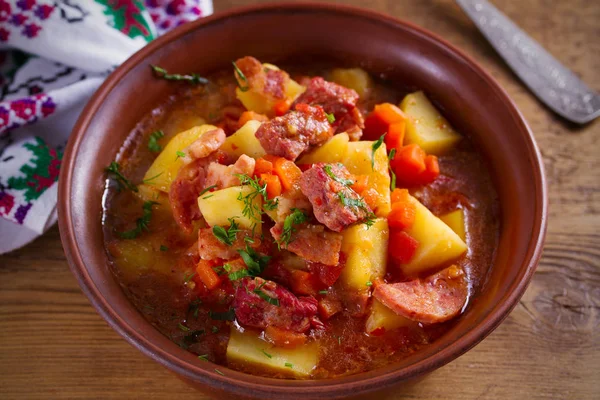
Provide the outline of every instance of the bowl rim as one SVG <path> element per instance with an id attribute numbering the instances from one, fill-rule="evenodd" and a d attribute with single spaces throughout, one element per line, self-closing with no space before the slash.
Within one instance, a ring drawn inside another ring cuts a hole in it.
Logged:
<path id="1" fill-rule="evenodd" d="M 152 41 L 134 54 L 113 71 L 91 98 L 80 115 L 73 129 L 64 154 L 59 180 L 59 197 L 58 208 L 60 236 L 69 266 L 83 292 L 101 316 L 115 330 L 142 353 L 185 378 L 238 395 L 247 395 L 249 390 L 269 396 L 291 393 L 300 388 L 304 394 L 335 395 L 356 395 L 387 387 L 401 381 L 427 373 L 455 359 L 476 345 L 494 330 L 508 315 L 516 305 L 528 286 L 540 259 L 547 229 L 548 208 L 547 187 L 542 158 L 532 132 L 520 111 L 504 89 L 470 56 L 437 35 L 412 23 L 375 11 L 353 6 L 315 3 L 311 2 L 293 3 L 268 3 L 234 8 L 189 22 Z M 185 361 L 147 339 L 136 331 L 112 308 L 96 286 L 87 271 L 78 246 L 72 217 L 72 178 L 79 147 L 92 120 L 104 101 L 123 77 L 147 57 L 165 45 L 176 40 L 194 30 L 237 16 L 282 11 L 325 12 L 353 16 L 402 27 L 456 55 L 466 63 L 507 106 L 509 112 L 525 137 L 535 180 L 536 193 L 533 231 L 525 258 L 526 269 L 522 279 L 511 283 L 509 289 L 499 302 L 492 307 L 486 316 L 464 335 L 432 355 L 405 367 L 374 376 L 361 377 L 369 372 L 324 380 L 285 380 L 260 377 L 243 373 L 223 367 L 228 372 L 225 376 Z"/>

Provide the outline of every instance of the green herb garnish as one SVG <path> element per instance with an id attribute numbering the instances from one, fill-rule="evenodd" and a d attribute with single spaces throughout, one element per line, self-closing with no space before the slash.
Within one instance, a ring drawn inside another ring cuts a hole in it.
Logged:
<path id="1" fill-rule="evenodd" d="M 121 187 L 125 187 L 135 192 L 138 192 L 138 188 L 129 181 L 120 171 L 120 165 L 114 161 L 104 170 L 108 173 L 113 175 L 119 186 L 119 191 Z"/>
<path id="2" fill-rule="evenodd" d="M 163 245 L 160 246 L 160 251 L 163 252 L 165 252 L 169 250 L 169 248 L 167 246 Z"/>
<path id="3" fill-rule="evenodd" d="M 211 319 L 216 320 L 232 321 L 235 320 L 235 314 L 234 309 L 230 308 L 228 311 L 224 312 L 217 312 L 209 311 L 209 315 Z"/>
<path id="4" fill-rule="evenodd" d="M 187 275 L 184 276 L 184 282 L 186 283 L 190 281 L 196 274 L 196 272 L 192 272 L 191 274 Z"/>
<path id="5" fill-rule="evenodd" d="M 151 65 L 151 67 L 154 72 L 155 76 L 167 80 L 179 81 L 183 81 L 188 82 L 194 84 L 207 84 L 209 80 L 197 74 L 186 75 L 176 74 L 170 74 L 163 68 L 157 66 Z"/>
<path id="6" fill-rule="evenodd" d="M 285 362 L 284 366 L 289 368 L 293 368 L 293 364 L 288 362 Z"/>
<path id="7" fill-rule="evenodd" d="M 221 375 L 224 376 L 225 376 L 225 374 L 219 370 L 215 368 L 215 372 L 216 372 Z"/>
<path id="8" fill-rule="evenodd" d="M 320 289 L 319 294 L 323 295 L 327 295 L 328 294 L 328 290 L 321 290 Z"/>
<path id="9" fill-rule="evenodd" d="M 369 228 L 374 224 L 376 217 L 375 215 L 369 208 L 362 198 L 356 199 L 352 198 L 348 198 L 342 191 L 338 192 L 338 196 L 342 204 L 345 206 L 358 208 L 364 210 L 367 214 L 363 223 Z"/>
<path id="10" fill-rule="evenodd" d="M 280 304 L 279 299 L 270 296 L 260 289 L 262 285 L 260 287 L 253 289 L 253 293 L 257 294 L 260 298 L 275 306 L 279 306 Z"/>
<path id="11" fill-rule="evenodd" d="M 372 151 L 371 162 L 372 170 L 374 170 L 375 157 L 375 153 L 379 147 L 383 144 L 384 140 L 384 138 L 386 134 L 383 134 L 378 140 L 373 143 L 372 147 Z"/>
<path id="12" fill-rule="evenodd" d="M 247 244 L 245 249 L 241 249 L 237 250 L 244 262 L 248 268 L 247 272 L 249 275 L 256 276 L 260 275 L 266 267 L 271 257 L 263 255 L 257 252 Z"/>
<path id="13" fill-rule="evenodd" d="M 366 284 L 366 286 L 370 287 L 371 286 L 374 284 L 370 281 L 367 281 Z"/>
<path id="14" fill-rule="evenodd" d="M 158 153 L 162 150 L 162 147 L 158 144 L 158 140 L 164 137 L 164 133 L 160 130 L 153 132 L 150 135 L 148 143 L 148 148 L 150 151 Z"/>
<path id="15" fill-rule="evenodd" d="M 250 275 L 246 269 L 242 269 L 242 270 L 235 271 L 230 273 L 228 276 L 231 281 L 235 281 Z"/>
<path id="16" fill-rule="evenodd" d="M 186 157 L 186 153 L 182 151 L 176 151 L 176 156 L 177 154 L 176 160 L 178 160 L 180 158 Z"/>
<path id="17" fill-rule="evenodd" d="M 147 184 L 152 182 L 155 179 L 160 176 L 165 172 L 163 171 L 158 174 L 150 178 L 146 179 L 143 180 L 143 183 Z"/>
<path id="18" fill-rule="evenodd" d="M 217 225 L 213 226 L 213 235 L 221 242 L 226 245 L 231 246 L 236 240 L 237 234 L 240 230 L 236 222 L 235 223 L 235 218 L 229 218 L 230 226 L 226 229 L 222 227 Z"/>
<path id="19" fill-rule="evenodd" d="M 180 330 L 184 332 L 188 332 L 192 330 L 190 328 L 186 326 L 181 323 L 179 323 L 178 326 Z"/>
<path id="20" fill-rule="evenodd" d="M 266 191 L 267 185 L 263 184 L 261 185 L 258 177 L 254 178 L 254 179 L 244 174 L 236 174 L 242 185 L 249 185 L 253 190 L 245 196 L 240 192 L 237 199 L 243 202 L 244 206 L 242 213 L 244 216 L 255 221 L 253 228 L 255 228 L 255 224 L 261 222 L 262 210 L 254 204 L 254 199 L 259 195 L 263 197 L 263 209 L 270 211 L 276 209 L 278 204 L 278 200 L 269 199 Z"/>
<path id="21" fill-rule="evenodd" d="M 202 355 L 198 355 L 198 359 L 205 361 L 208 361 L 208 355 L 206 354 Z"/>
<path id="22" fill-rule="evenodd" d="M 324 165 L 323 168 L 324 171 L 330 178 L 346 187 L 350 186 L 354 184 L 354 180 L 341 178 L 337 176 L 333 173 L 331 169 L 331 165 Z"/>
<path id="23" fill-rule="evenodd" d="M 329 123 L 332 124 L 335 122 L 335 117 L 333 113 L 326 113 L 327 118 Z"/>
<path id="24" fill-rule="evenodd" d="M 388 167 L 391 178 L 390 187 L 391 191 L 395 190 L 396 188 L 396 175 L 393 170 L 391 166 L 391 162 L 394 158 L 396 153 L 396 148 L 392 148 L 389 153 L 388 156 Z"/>
<path id="25" fill-rule="evenodd" d="M 217 333 L 219 332 L 219 328 L 218 327 L 213 325 L 211 328 L 212 333 Z"/>
<path id="26" fill-rule="evenodd" d="M 198 197 L 199 197 L 208 192 L 212 189 L 217 188 L 217 185 L 213 185 L 209 186 L 204 189 L 199 193 Z"/>
<path id="27" fill-rule="evenodd" d="M 262 353 L 267 357 L 270 359 L 273 357 L 272 355 L 268 353 L 263 349 L 261 349 Z"/>
<path id="28" fill-rule="evenodd" d="M 286 247 L 292 240 L 292 235 L 295 230 L 294 225 L 298 225 L 303 223 L 307 221 L 307 217 L 300 209 L 293 208 L 292 213 L 287 216 L 284 221 L 283 228 L 282 232 L 279 239 L 277 242 L 278 247 L 280 248 L 283 243 Z"/>
<path id="29" fill-rule="evenodd" d="M 152 201 L 147 201 L 143 203 L 143 212 L 142 216 L 136 220 L 136 227 L 133 229 L 128 231 L 122 232 L 118 234 L 121 238 L 126 239 L 133 239 L 139 236 L 144 230 L 149 231 L 148 225 L 150 222 L 152 215 L 152 206 L 160 203 Z"/>
<path id="30" fill-rule="evenodd" d="M 234 69 L 236 76 L 237 74 L 236 81 L 237 79 L 239 89 L 243 92 L 245 92 L 249 90 L 250 89 L 248 81 L 246 77 L 236 64 L 235 62 L 232 62 Z M 241 82 L 243 82 L 243 86 L 242 84 Z"/>
<path id="31" fill-rule="evenodd" d="M 199 299 L 196 299 L 192 301 L 188 307 L 188 314 L 191 313 L 195 319 L 197 319 L 199 311 L 199 307 L 202 303 L 203 302 Z"/>

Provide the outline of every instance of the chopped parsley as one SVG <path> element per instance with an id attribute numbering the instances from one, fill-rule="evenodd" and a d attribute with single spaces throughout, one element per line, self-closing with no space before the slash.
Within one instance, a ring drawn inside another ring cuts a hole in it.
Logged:
<path id="1" fill-rule="evenodd" d="M 176 160 L 178 160 L 180 158 L 186 157 L 186 153 L 182 151 L 176 151 L 176 156 L 177 154 Z"/>
<path id="2" fill-rule="evenodd" d="M 286 247 L 292 240 L 292 235 L 295 230 L 294 225 L 298 225 L 303 223 L 307 221 L 307 216 L 300 210 L 296 208 L 292 208 L 292 213 L 287 216 L 284 221 L 282 233 L 281 234 L 279 240 L 277 240 L 278 247 L 280 248 L 283 243 Z"/>
<path id="3" fill-rule="evenodd" d="M 153 132 L 150 135 L 148 143 L 148 149 L 153 152 L 157 153 L 161 151 L 162 147 L 158 144 L 158 140 L 164 137 L 164 133 L 160 130 Z"/>
<path id="4" fill-rule="evenodd" d="M 190 281 L 196 274 L 196 272 L 192 272 L 191 274 L 187 275 L 184 276 L 184 282 L 186 283 Z"/>
<path id="5" fill-rule="evenodd" d="M 328 294 L 328 290 L 321 290 L 320 289 L 319 294 L 323 295 L 327 295 Z"/>
<path id="6" fill-rule="evenodd" d="M 212 333 L 217 333 L 219 332 L 219 328 L 218 327 L 213 325 L 211 328 Z"/>
<path id="7" fill-rule="evenodd" d="M 330 178 L 346 187 L 350 186 L 355 183 L 351 179 L 347 179 L 341 178 L 337 176 L 333 173 L 331 169 L 331 165 L 324 165 L 323 168 L 324 171 Z"/>
<path id="8" fill-rule="evenodd" d="M 396 152 L 396 148 L 392 148 L 389 153 L 388 156 L 388 167 L 391 178 L 390 187 L 391 191 L 395 190 L 396 188 L 396 175 L 393 170 L 390 164 L 393 159 L 394 159 Z"/>
<path id="9" fill-rule="evenodd" d="M 326 113 L 327 119 L 330 124 L 333 124 L 335 121 L 335 117 L 333 113 Z"/>
<path id="10" fill-rule="evenodd" d="M 199 299 L 194 299 L 190 304 L 188 308 L 188 314 L 191 313 L 195 319 L 197 319 L 199 311 L 199 307 L 202 303 L 203 302 Z"/>
<path id="11" fill-rule="evenodd" d="M 220 276 L 226 273 L 224 266 L 215 266 L 211 268 L 213 269 L 213 271 L 219 276 Z"/>
<path id="12" fill-rule="evenodd" d="M 208 355 L 206 354 L 202 355 L 198 355 L 198 359 L 202 360 L 203 361 L 208 361 Z"/>
<path id="13" fill-rule="evenodd" d="M 266 191 L 267 185 L 265 184 L 260 184 L 258 176 L 253 179 L 247 175 L 243 174 L 236 174 L 242 185 L 249 185 L 253 190 L 245 196 L 240 192 L 237 199 L 243 202 L 244 206 L 242 213 L 244 216 L 254 221 L 253 228 L 253 232 L 256 224 L 261 222 L 262 210 L 254 203 L 254 199 L 259 195 L 263 197 L 264 202 L 263 206 L 265 210 L 271 211 L 277 208 L 278 202 L 277 200 L 269 199 Z"/>
<path id="14" fill-rule="evenodd" d="M 154 65 L 150 65 L 156 77 L 167 80 L 180 81 L 184 81 L 193 84 L 207 84 L 209 80 L 197 74 L 186 75 L 176 74 L 170 74 L 163 68 Z"/>
<path id="15" fill-rule="evenodd" d="M 263 291 L 261 289 L 262 285 L 257 288 L 256 288 L 252 291 L 259 296 L 262 299 L 266 301 L 270 304 L 275 306 L 279 306 L 280 304 L 279 299 L 272 297 L 268 295 Z"/>
<path id="16" fill-rule="evenodd" d="M 217 312 L 209 311 L 209 315 L 211 319 L 216 320 L 231 321 L 235 320 L 235 313 L 233 308 L 231 308 L 227 311 L 223 312 Z"/>
<path id="17" fill-rule="evenodd" d="M 143 183 L 147 184 L 152 182 L 152 181 L 160 176 L 165 172 L 163 171 L 158 174 L 150 178 L 146 179 L 143 180 Z"/>
<path id="18" fill-rule="evenodd" d="M 249 276 L 248 270 L 244 269 L 236 271 L 229 273 L 229 275 L 228 276 L 231 281 L 235 281 L 245 277 L 248 276 Z"/>
<path id="19" fill-rule="evenodd" d="M 262 353 L 267 357 L 270 359 L 273 357 L 272 355 L 268 353 L 263 349 L 261 349 Z"/>
<path id="20" fill-rule="evenodd" d="M 183 337 L 183 341 L 181 345 L 184 349 L 186 349 L 190 346 L 198 342 L 198 340 L 200 336 L 205 334 L 204 328 L 199 330 L 195 330 L 190 332 L 190 333 Z"/>
<path id="21" fill-rule="evenodd" d="M 370 211 L 367 205 L 362 198 L 356 199 L 352 198 L 348 198 L 342 191 L 338 192 L 338 196 L 341 202 L 345 206 L 358 208 L 364 210 L 367 214 L 363 223 L 369 228 L 374 224 L 376 217 L 374 213 Z"/>
<path id="22" fill-rule="evenodd" d="M 370 281 L 367 281 L 366 284 L 366 286 L 370 287 L 371 286 L 374 284 Z"/>
<path id="23" fill-rule="evenodd" d="M 219 370 L 215 368 L 214 371 L 223 376 L 225 376 L 225 374 Z"/>
<path id="24" fill-rule="evenodd" d="M 373 143 L 372 148 L 371 162 L 372 170 L 374 170 L 375 156 L 376 151 L 380 148 L 384 141 L 384 138 L 386 134 L 383 134 L 378 140 Z"/>
<path id="25" fill-rule="evenodd" d="M 293 368 L 293 364 L 288 362 L 285 362 L 284 366 L 289 368 Z"/>
<path id="26" fill-rule="evenodd" d="M 234 69 L 239 88 L 242 92 L 246 92 L 250 89 L 248 80 L 244 74 L 239 68 L 236 64 L 235 62 L 232 62 Z"/>
<path id="27" fill-rule="evenodd" d="M 139 236 L 144 230 L 149 231 L 148 225 L 150 222 L 152 215 L 152 206 L 160 203 L 152 201 L 147 201 L 143 203 L 143 215 L 136 220 L 136 227 L 129 231 L 121 232 L 118 234 L 121 238 L 126 239 L 133 239 Z"/>
<path id="28" fill-rule="evenodd" d="M 257 252 L 247 244 L 245 249 L 241 249 L 237 250 L 244 262 L 248 268 L 247 272 L 249 275 L 256 276 L 260 275 L 266 267 L 271 257 L 263 255 Z"/>
<path id="29" fill-rule="evenodd" d="M 112 174 L 114 178 L 117 182 L 119 186 L 119 190 L 123 187 L 138 193 L 138 188 L 129 181 L 120 171 L 120 166 L 117 162 L 113 161 L 105 170 L 108 174 Z"/>
<path id="30" fill-rule="evenodd" d="M 236 240 L 237 234 L 240 230 L 238 225 L 235 221 L 235 217 L 233 218 L 229 218 L 230 225 L 228 229 L 222 227 L 217 225 L 213 226 L 213 234 L 219 241 L 228 246 L 231 246 Z"/>
<path id="31" fill-rule="evenodd" d="M 160 246 L 160 251 L 163 252 L 165 252 L 169 250 L 169 248 L 167 246 L 163 245 Z"/>

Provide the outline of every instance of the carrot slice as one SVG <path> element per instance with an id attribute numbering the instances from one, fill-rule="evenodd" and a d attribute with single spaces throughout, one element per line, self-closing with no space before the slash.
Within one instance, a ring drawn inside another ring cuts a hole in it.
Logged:
<path id="1" fill-rule="evenodd" d="M 405 122 L 406 118 L 405 114 L 398 107 L 393 104 L 389 103 L 382 103 L 375 106 L 373 112 L 378 115 L 380 119 L 389 125 L 399 122 Z"/>
<path id="2" fill-rule="evenodd" d="M 284 191 L 286 191 L 293 187 L 301 178 L 302 172 L 295 163 L 289 160 L 279 157 L 274 163 L 274 172 L 279 178 Z"/>
<path id="3" fill-rule="evenodd" d="M 418 241 L 407 233 L 403 231 L 395 230 L 390 230 L 389 249 L 389 253 L 394 259 L 400 263 L 406 264 L 412 259 L 419 245 Z"/>
<path id="4" fill-rule="evenodd" d="M 211 262 L 204 260 L 200 260 L 197 266 L 196 271 L 198 277 L 201 281 L 207 288 L 207 289 L 211 290 L 217 287 L 221 282 L 221 278 L 217 274 L 212 268 L 213 266 Z"/>
<path id="5" fill-rule="evenodd" d="M 244 111 L 240 116 L 238 122 L 238 126 L 241 127 L 246 123 L 251 120 L 256 120 L 261 122 L 265 122 L 269 120 L 270 119 L 266 116 L 262 114 L 257 113 L 253 111 Z"/>
<path id="6" fill-rule="evenodd" d="M 397 184 L 409 186 L 418 185 L 420 181 L 419 177 L 426 168 L 425 162 L 426 154 L 417 144 L 410 144 L 410 145 L 402 147 L 391 162 L 391 166 L 396 175 L 397 180 Z"/>
<path id="7" fill-rule="evenodd" d="M 363 139 L 370 140 L 377 140 L 382 135 L 389 132 L 390 127 L 392 124 L 399 123 L 405 124 L 406 118 L 405 114 L 396 106 L 390 103 L 383 103 L 375 106 L 372 112 L 368 114 L 365 120 L 365 128 L 363 131 Z M 394 129 L 401 128 L 399 126 Z"/>
<path id="8" fill-rule="evenodd" d="M 433 155 L 429 155 L 425 157 L 425 162 L 426 168 L 424 172 L 422 173 L 420 178 L 421 184 L 427 184 L 432 182 L 438 177 L 440 173 L 439 163 L 437 157 Z"/>
<path id="9" fill-rule="evenodd" d="M 278 347 L 289 348 L 294 348 L 304 344 L 306 340 L 306 335 L 304 334 L 282 329 L 270 325 L 265 328 L 264 334 L 266 339 L 273 344 Z"/>
<path id="10" fill-rule="evenodd" d="M 356 175 L 354 180 L 354 184 L 350 186 L 355 192 L 360 193 L 364 191 L 368 186 L 368 176 L 366 175 Z"/>
<path id="11" fill-rule="evenodd" d="M 273 163 L 263 158 L 257 158 L 256 161 L 255 166 L 254 175 L 258 175 L 267 173 L 271 173 L 273 170 Z"/>
<path id="12" fill-rule="evenodd" d="M 398 151 L 402 147 L 404 139 L 406 126 L 406 122 L 404 119 L 403 121 L 390 124 L 385 138 L 386 148 L 389 150 L 395 147 Z"/>
<path id="13" fill-rule="evenodd" d="M 319 288 L 319 283 L 316 277 L 312 274 L 308 272 L 300 270 L 294 270 L 291 275 L 290 286 L 291 291 L 298 295 L 307 295 L 316 296 L 318 292 Z"/>
<path id="14" fill-rule="evenodd" d="M 289 99 L 283 99 L 275 104 L 273 108 L 274 112 L 276 116 L 281 116 L 287 113 L 290 108 L 291 104 L 291 100 Z"/>
<path id="15" fill-rule="evenodd" d="M 388 215 L 388 224 L 390 228 L 409 229 L 414 224 L 416 212 L 416 207 L 412 202 L 408 201 L 398 201 L 392 204 L 392 209 Z"/>
<path id="16" fill-rule="evenodd" d="M 395 188 L 391 194 L 391 201 L 392 205 L 397 202 L 405 202 L 409 201 L 409 193 L 407 189 L 405 189 Z"/>
<path id="17" fill-rule="evenodd" d="M 268 173 L 264 174 L 260 174 L 260 180 L 262 184 L 267 184 L 266 188 L 267 196 L 270 200 L 280 195 L 282 191 L 281 182 L 278 176 Z"/>

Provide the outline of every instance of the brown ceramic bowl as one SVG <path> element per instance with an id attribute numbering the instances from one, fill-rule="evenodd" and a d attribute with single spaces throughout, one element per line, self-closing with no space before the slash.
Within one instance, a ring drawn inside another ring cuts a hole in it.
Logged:
<path id="1" fill-rule="evenodd" d="M 83 290 L 103 318 L 130 343 L 147 355 L 205 391 L 221 396 L 270 398 L 283 397 L 339 398 L 372 393 L 420 376 L 449 362 L 471 348 L 497 327 L 518 302 L 530 281 L 541 253 L 546 228 L 547 202 L 542 162 L 532 134 L 521 114 L 499 85 L 469 57 L 438 37 L 411 24 L 374 12 L 348 7 L 312 4 L 258 6 L 234 10 L 187 24 L 149 44 L 119 67 L 98 90 L 83 112 L 72 134 L 64 159 L 60 178 L 59 217 L 61 237 L 69 263 Z M 196 357 L 180 348 L 153 328 L 129 302 L 111 273 L 104 248 L 101 222 L 104 169 L 115 157 L 126 137 L 139 121 L 171 93 L 173 84 L 152 78 L 148 64 L 156 64 L 173 71 L 205 73 L 230 66 L 230 62 L 244 55 L 252 55 L 266 61 L 297 60 L 304 62 L 323 57 L 362 66 L 374 74 L 385 74 L 389 79 L 423 89 L 443 111 L 452 124 L 471 139 L 487 159 L 499 196 L 501 207 L 501 236 L 495 262 L 484 289 L 450 331 L 430 346 L 398 363 L 368 372 L 330 380 L 296 381 L 261 378 L 220 367 L 225 376 L 214 373 L 214 365 L 198 362 Z"/>

